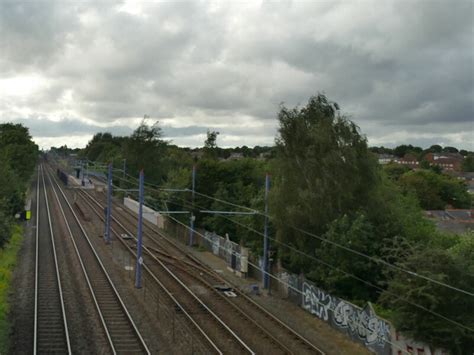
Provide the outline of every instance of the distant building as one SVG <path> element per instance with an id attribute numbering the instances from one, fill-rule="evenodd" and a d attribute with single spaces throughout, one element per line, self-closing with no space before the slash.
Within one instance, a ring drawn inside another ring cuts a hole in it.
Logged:
<path id="1" fill-rule="evenodd" d="M 439 166 L 442 170 L 447 171 L 460 171 L 464 157 L 458 153 L 428 153 L 425 157 L 426 161 L 428 161 L 431 165 L 435 166 Z"/>
<path id="2" fill-rule="evenodd" d="M 409 167 L 413 169 L 415 169 L 419 167 L 419 162 L 415 156 L 410 154 L 406 154 L 403 158 L 397 158 L 397 157 L 392 161 L 395 163 Z"/>
<path id="3" fill-rule="evenodd" d="M 474 194 L 474 172 L 468 172 L 454 171 L 448 170 L 444 172 L 446 173 L 446 174 L 463 181 L 466 185 L 468 193 L 473 194 Z"/>
<path id="4" fill-rule="evenodd" d="M 393 155 L 389 154 L 379 154 L 378 156 L 378 160 L 379 164 L 380 164 L 384 165 L 394 161 L 397 158 Z"/>
<path id="5" fill-rule="evenodd" d="M 235 152 L 231 153 L 229 157 L 225 160 L 240 160 L 244 158 L 244 157 L 243 153 L 242 153 Z"/>
<path id="6" fill-rule="evenodd" d="M 268 159 L 271 157 L 271 153 L 269 152 L 263 152 L 261 153 L 260 153 L 257 159 L 259 160 L 263 160 Z"/>

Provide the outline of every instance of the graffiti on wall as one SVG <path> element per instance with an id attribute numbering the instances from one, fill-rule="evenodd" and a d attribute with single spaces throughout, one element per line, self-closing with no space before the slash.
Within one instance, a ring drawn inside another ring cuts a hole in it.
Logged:
<path id="1" fill-rule="evenodd" d="M 334 321 L 339 327 L 348 329 L 353 335 L 357 335 L 361 339 L 363 339 L 365 343 L 369 345 L 377 343 L 383 346 L 389 338 L 390 330 L 389 324 L 385 321 L 377 317 L 370 304 L 367 304 L 364 309 L 360 309 L 344 301 L 340 300 L 334 310 Z"/>
<path id="2" fill-rule="evenodd" d="M 231 241 L 228 237 L 224 238 L 218 235 L 214 232 L 211 233 L 206 231 L 204 234 L 204 245 L 207 249 L 226 261 L 228 265 L 232 267 L 233 269 L 240 270 L 241 266 L 240 249 L 239 245 Z"/>
<path id="3" fill-rule="evenodd" d="M 390 339 L 390 327 L 389 323 L 378 317 L 376 315 L 371 305 L 367 304 L 365 308 L 362 309 L 337 297 L 331 295 L 308 281 L 303 281 L 301 289 L 302 293 L 301 298 L 302 299 L 301 306 L 306 310 L 321 319 L 327 322 L 333 327 L 347 334 L 353 339 L 363 343 L 365 346 L 379 354 L 390 354 L 390 349 L 389 343 Z"/>
<path id="4" fill-rule="evenodd" d="M 307 282 L 303 282 L 303 300 L 302 305 L 304 309 L 315 315 L 319 318 L 328 321 L 329 317 L 330 310 L 334 309 L 333 297 L 327 293 L 320 289 L 312 285 Z"/>

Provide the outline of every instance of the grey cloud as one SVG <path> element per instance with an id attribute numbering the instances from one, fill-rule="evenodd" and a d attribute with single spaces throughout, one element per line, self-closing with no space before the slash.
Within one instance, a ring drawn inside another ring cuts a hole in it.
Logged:
<path id="1" fill-rule="evenodd" d="M 40 67 L 46 67 L 53 64 L 58 54 L 67 43 L 67 35 L 76 30 L 78 23 L 73 4 L 52 0 L 47 2 L 19 1 L 4 1 L 0 2 L 0 48 L 2 48 L 2 55 L 0 56 L 1 72 L 8 75 L 14 74 L 18 70 L 34 70 Z"/>
<path id="2" fill-rule="evenodd" d="M 66 118 L 59 121 L 51 121 L 46 118 L 36 117 L 31 117 L 27 118 L 19 118 L 8 120 L 15 123 L 20 123 L 28 127 L 32 136 L 45 137 L 59 137 L 64 138 L 68 136 L 72 136 L 90 134 L 94 134 L 98 132 L 109 132 L 115 135 L 129 135 L 132 131 L 131 127 L 121 126 L 102 127 L 97 125 L 84 123 L 76 119 Z"/>
<path id="3" fill-rule="evenodd" d="M 283 101 L 287 106 L 304 105 L 310 95 L 323 91 L 361 126 L 362 131 L 373 137 L 387 136 L 391 133 L 409 130 L 420 133 L 453 134 L 472 130 L 474 85 L 473 3 L 468 1 L 446 2 L 368 2 L 363 6 L 348 2 L 304 2 L 264 3 L 247 9 L 238 4 L 211 4 L 203 2 L 138 3 L 144 7 L 144 17 L 117 11 L 115 7 L 82 2 L 75 5 L 49 1 L 37 6 L 27 3 L 1 5 L 0 17 L 1 43 L 7 50 L 0 60 L 4 72 L 20 74 L 27 71 L 39 72 L 49 79 L 49 86 L 29 101 L 2 102 L 1 112 L 15 112 L 15 106 L 26 107 L 44 116 L 62 106 L 61 98 L 69 90 L 73 99 L 66 108 L 78 117 L 104 123 L 137 118 L 147 114 L 156 119 L 168 119 L 186 128 L 164 127 L 166 132 L 178 142 L 180 137 L 200 135 L 219 121 L 219 130 L 243 140 L 254 131 L 266 138 L 275 132 L 277 107 Z M 255 123 L 263 123 L 258 129 L 244 127 L 249 118 Z M 417 143 L 405 141 L 398 134 L 399 143 Z"/>

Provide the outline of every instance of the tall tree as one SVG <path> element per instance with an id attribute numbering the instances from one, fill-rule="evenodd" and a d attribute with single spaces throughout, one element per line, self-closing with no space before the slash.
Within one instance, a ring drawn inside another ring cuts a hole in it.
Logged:
<path id="1" fill-rule="evenodd" d="M 7 241 L 10 236 L 10 229 L 13 215 L 23 209 L 24 203 L 24 196 L 28 181 L 33 173 L 36 163 L 38 155 L 38 147 L 32 140 L 28 128 L 18 124 L 6 123 L 0 125 L 0 248 Z"/>
<path id="2" fill-rule="evenodd" d="M 424 341 L 433 346 L 447 349 L 453 354 L 470 354 L 474 348 L 474 334 L 472 330 L 474 326 L 474 298 L 461 292 L 421 279 L 400 271 L 392 272 L 388 286 L 388 292 L 382 295 L 382 301 L 391 308 L 392 320 L 397 330 L 409 335 L 418 340 Z M 447 283 L 457 288 L 473 292 L 474 278 L 474 236 L 472 232 L 466 235 L 456 236 L 452 245 L 435 245 L 426 243 L 415 245 L 400 243 L 392 250 L 388 251 L 391 255 L 399 254 L 397 265 L 423 275 L 440 282 Z M 439 314 L 463 326 L 456 325 L 431 312 Z M 392 295 L 400 295 L 405 301 Z"/>
<path id="3" fill-rule="evenodd" d="M 218 154 L 217 141 L 217 137 L 220 133 L 216 131 L 210 131 L 208 128 L 207 133 L 207 137 L 204 143 L 204 152 L 207 158 L 217 158 Z"/>
<path id="4" fill-rule="evenodd" d="M 128 139 L 125 141 L 125 156 L 130 173 L 136 173 L 143 168 L 147 168 L 146 176 L 149 181 L 162 182 L 166 175 L 166 169 L 162 164 L 165 157 L 166 148 L 168 143 L 162 139 L 162 131 L 157 122 L 152 125 L 148 125 L 144 118 L 141 123 Z"/>
<path id="5" fill-rule="evenodd" d="M 293 225 L 317 234 L 322 234 L 326 232 L 330 223 L 340 216 L 356 210 L 368 200 L 371 190 L 377 179 L 377 165 L 374 155 L 368 151 L 366 139 L 359 131 L 357 126 L 340 113 L 338 105 L 328 100 L 324 94 L 311 97 L 306 107 L 290 109 L 282 106 L 278 115 L 279 127 L 276 143 L 277 147 L 277 168 L 275 186 L 272 190 L 272 209 L 280 241 L 291 244 L 300 250 L 309 251 L 314 250 L 320 246 L 319 242 L 289 227 Z M 294 271 L 306 271 L 310 268 L 311 260 L 289 251 L 282 252 L 285 263 Z"/>
<path id="6" fill-rule="evenodd" d="M 404 191 L 414 193 L 417 197 L 420 203 L 421 207 L 427 210 L 434 210 L 443 209 L 450 205 L 457 208 L 469 208 L 471 204 L 471 200 L 464 182 L 446 175 L 437 173 L 431 170 L 418 170 L 416 171 L 410 171 L 402 175 L 398 181 Z"/>
<path id="7" fill-rule="evenodd" d="M 18 176 L 23 184 L 29 179 L 34 169 L 38 152 L 38 147 L 32 140 L 32 138 L 27 127 L 20 124 L 7 123 L 3 124 L 0 124 L 0 155 Z"/>
<path id="8" fill-rule="evenodd" d="M 474 154 L 472 153 L 468 154 L 467 155 L 464 159 L 462 165 L 462 170 L 465 172 L 474 172 Z"/>

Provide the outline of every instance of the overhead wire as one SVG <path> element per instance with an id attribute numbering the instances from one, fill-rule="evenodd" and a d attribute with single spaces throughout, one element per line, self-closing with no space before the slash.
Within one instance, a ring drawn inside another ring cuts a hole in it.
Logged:
<path id="1" fill-rule="evenodd" d="M 401 300 L 411 305 L 430 313 L 435 316 L 439 317 L 453 324 L 463 328 L 470 331 L 474 331 L 474 329 L 468 327 L 441 314 L 409 300 L 408 300 L 378 286 L 369 281 L 365 280 L 358 276 L 341 269 L 338 267 L 317 258 L 300 250 L 293 246 L 280 241 L 275 238 L 268 236 L 267 237 L 271 240 L 297 253 L 313 260 L 328 267 L 346 275 L 376 289 L 380 293 L 384 293 L 389 295 L 397 299 L 397 300 Z M 250 230 L 264 237 L 263 233 L 245 225 L 245 224 L 235 221 L 228 217 L 223 215 L 219 215 L 219 213 L 216 213 L 217 215 Z M 190 227 L 185 225 L 181 222 L 178 222 L 187 228 L 191 229 Z M 179 221 L 174 218 L 169 217 L 177 222 Z M 196 231 L 194 230 L 197 234 L 202 235 Z M 187 206 L 181 205 L 183 207 Z"/>
<path id="2" fill-rule="evenodd" d="M 264 270 L 257 265 L 249 261 L 248 262 L 251 266 L 265 274 L 290 288 L 303 296 L 305 296 L 303 292 L 276 276 Z M 213 243 L 213 241 L 203 234 L 196 230 L 191 228 L 173 217 L 169 216 L 170 219 L 174 220 L 174 221 L 199 235 L 206 240 L 211 243 Z M 400 349 L 407 354 L 409 353 L 398 345 L 393 343 L 385 337 L 378 336 L 378 339 L 382 339 L 381 340 Z M 312 299 L 315 301 L 321 306 L 328 307 L 324 304 L 318 300 Z M 219 244 L 218 247 L 226 252 L 230 252 Z M 232 250 L 232 254 L 240 256 L 242 255 Z M 375 330 L 362 326 L 367 330 L 372 332 Z M 335 309 L 329 306 L 329 310 L 335 311 Z"/>
<path id="3" fill-rule="evenodd" d="M 473 297 L 474 297 L 474 292 L 466 290 L 460 288 L 432 278 L 393 264 L 381 259 L 348 247 L 327 238 L 322 237 L 310 232 L 304 230 L 291 224 L 291 222 L 287 222 L 289 227 L 301 233 L 332 245 L 352 253 L 370 260 L 378 264 L 382 264 L 397 271 L 406 273 L 413 277 L 417 277 L 450 289 L 467 295 Z M 236 204 L 209 196 L 195 191 L 196 194 L 221 202 L 223 202 L 236 207 L 244 208 L 244 207 Z M 275 220 L 276 218 L 261 211 L 245 207 L 255 212 L 260 215 L 267 217 L 272 220 Z"/>
<path id="4" fill-rule="evenodd" d="M 381 259 L 348 247 L 336 242 L 304 230 L 289 223 L 288 226 L 293 229 L 301 233 L 311 237 L 330 244 L 337 247 L 364 258 L 368 259 L 375 263 L 384 265 L 397 271 L 402 272 L 414 277 L 420 278 L 433 283 L 470 296 L 474 298 L 474 293 L 432 278 L 393 264 Z M 251 208 L 214 197 L 194 190 L 194 194 L 235 207 L 248 210 L 257 214 L 268 217 L 269 219 L 274 220 L 274 217 L 256 209 Z M 178 192 L 193 192 L 189 189 L 178 190 L 180 189 L 165 189 L 154 184 L 148 183 L 149 186 L 153 186 L 152 190 L 164 191 L 168 190 Z M 126 173 L 124 174 L 133 179 L 137 179 Z M 131 183 L 133 182 L 123 178 L 118 178 Z M 261 234 L 260 232 L 256 231 L 256 232 Z"/>

